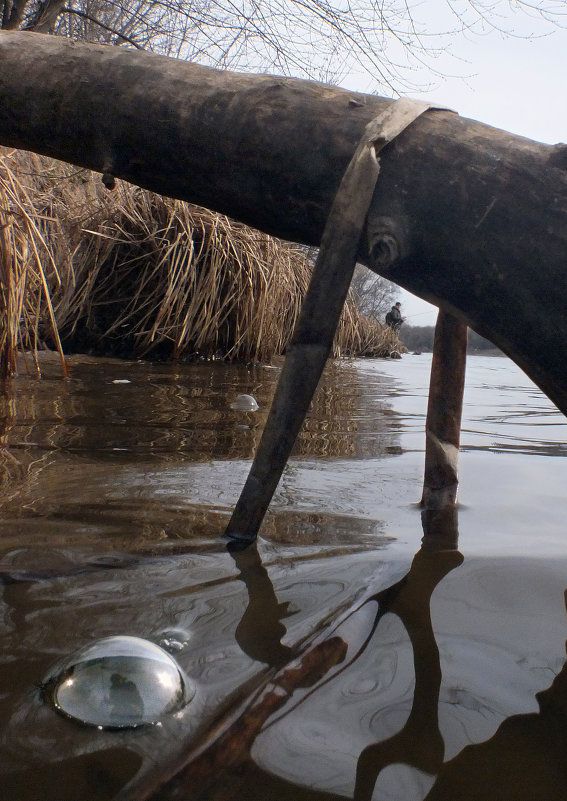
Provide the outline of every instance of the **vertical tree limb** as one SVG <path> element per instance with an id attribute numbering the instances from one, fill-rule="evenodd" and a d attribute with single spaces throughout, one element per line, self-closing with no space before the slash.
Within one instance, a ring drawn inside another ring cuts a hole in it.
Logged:
<path id="1" fill-rule="evenodd" d="M 453 315 L 440 309 L 436 324 L 426 422 L 426 443 L 424 483 L 421 504 L 425 509 L 437 509 L 453 506 L 456 502 L 458 483 L 458 465 L 463 398 L 466 362 L 467 326 Z"/>

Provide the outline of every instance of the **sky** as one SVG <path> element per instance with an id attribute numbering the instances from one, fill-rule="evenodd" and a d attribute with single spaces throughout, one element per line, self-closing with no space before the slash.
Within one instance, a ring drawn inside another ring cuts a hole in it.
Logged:
<path id="1" fill-rule="evenodd" d="M 434 81 L 435 85 L 428 91 L 411 92 L 410 96 L 436 102 L 457 112 L 461 115 L 543 143 L 552 144 L 567 141 L 567 2 L 564 2 L 563 28 L 552 29 L 527 16 L 517 14 L 508 20 L 503 20 L 503 25 L 514 26 L 517 36 L 504 38 L 498 31 L 483 36 L 455 37 L 452 42 L 453 57 L 443 56 L 437 59 L 435 66 L 438 71 L 455 76 L 443 79 L 433 77 L 423 69 L 423 81 Z M 401 294 L 402 312 L 410 325 L 435 325 L 437 309 L 402 289 Z M 434 11 L 444 5 L 438 0 L 428 3 Z M 552 31 L 552 33 L 526 38 L 531 32 Z"/>

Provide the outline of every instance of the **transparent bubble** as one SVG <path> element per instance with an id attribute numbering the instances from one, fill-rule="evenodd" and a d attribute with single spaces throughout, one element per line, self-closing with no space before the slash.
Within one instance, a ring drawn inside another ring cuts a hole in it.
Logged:
<path id="1" fill-rule="evenodd" d="M 166 715 L 177 711 L 194 696 L 194 687 L 171 655 L 154 643 L 140 638 L 128 636 L 114 636 L 101 639 L 75 652 L 59 664 L 46 683 L 46 696 L 58 711 L 85 724 L 106 728 L 129 728 L 156 723 Z"/>
<path id="2" fill-rule="evenodd" d="M 230 404 L 230 408 L 234 410 L 255 412 L 254 411 L 258 410 L 259 406 L 256 400 L 253 396 L 246 394 L 239 394 L 234 401 Z"/>
<path id="3" fill-rule="evenodd" d="M 160 647 L 171 653 L 175 653 L 183 650 L 189 645 L 190 635 L 186 630 L 179 628 L 173 628 L 171 629 L 167 629 L 159 633 L 157 640 Z"/>

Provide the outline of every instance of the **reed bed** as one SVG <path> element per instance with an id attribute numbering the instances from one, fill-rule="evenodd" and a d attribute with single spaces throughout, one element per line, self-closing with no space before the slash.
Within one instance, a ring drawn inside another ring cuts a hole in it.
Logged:
<path id="1" fill-rule="evenodd" d="M 244 361 L 266 361 L 284 352 L 290 338 L 311 273 L 311 265 L 301 248 L 268 236 L 216 213 L 119 182 L 114 192 L 107 192 L 96 174 L 29 153 L 0 148 L 0 377 L 14 374 L 17 350 L 36 352 L 42 348 L 127 357 L 177 359 L 224 359 Z M 335 355 L 386 355 L 401 348 L 396 335 L 376 321 L 362 317 L 349 296 L 339 327 L 334 348 Z"/>

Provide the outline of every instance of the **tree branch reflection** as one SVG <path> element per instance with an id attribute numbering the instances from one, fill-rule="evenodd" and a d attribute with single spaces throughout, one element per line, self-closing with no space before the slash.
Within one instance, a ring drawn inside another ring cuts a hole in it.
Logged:
<path id="1" fill-rule="evenodd" d="M 405 726 L 395 736 L 364 748 L 358 760 L 354 797 L 355 801 L 370 801 L 378 776 L 384 768 L 395 763 L 406 764 L 430 774 L 436 774 L 444 760 L 444 742 L 439 730 L 438 707 L 441 673 L 439 653 L 431 621 L 430 604 L 433 591 L 448 573 L 463 562 L 463 557 L 456 549 L 458 538 L 455 508 L 421 512 L 424 535 L 421 549 L 415 556 L 408 574 L 397 584 L 373 596 L 379 604 L 379 616 L 389 613 L 397 615 L 406 629 L 412 646 L 415 677 L 415 687 L 412 707 Z"/>
<path id="2" fill-rule="evenodd" d="M 438 779 L 424 801 L 448 801 L 453 798 L 462 801 L 502 801 L 510 799 L 517 801 L 533 801 L 538 798 L 547 801 L 564 801 L 567 797 L 567 665 L 565 663 L 549 688 L 536 694 L 540 713 L 516 715 L 504 720 L 494 735 L 485 742 L 468 746 L 440 768 Z M 567 610 L 567 589 L 564 602 Z"/>
<path id="3" fill-rule="evenodd" d="M 249 603 L 236 629 L 236 639 L 243 652 L 252 658 L 273 667 L 280 667 L 288 663 L 294 656 L 294 650 L 280 642 L 287 632 L 282 620 L 294 613 L 288 610 L 289 602 L 279 603 L 267 571 L 263 565 L 255 543 L 244 549 L 229 549 L 248 593 Z"/>
<path id="4" fill-rule="evenodd" d="M 433 591 L 448 573 L 462 563 L 463 557 L 457 550 L 458 539 L 456 509 L 422 511 L 423 537 L 421 549 L 415 556 L 408 574 L 394 585 L 369 597 L 354 611 L 353 615 L 369 604 L 377 604 L 377 612 L 368 634 L 351 659 L 331 675 L 321 676 L 324 682 L 330 681 L 360 657 L 370 644 L 381 619 L 388 613 L 397 615 L 406 629 L 411 642 L 414 656 L 415 686 L 413 705 L 405 727 L 392 738 L 366 747 L 359 756 L 354 797 L 357 801 L 371 800 L 378 775 L 388 765 L 402 762 L 432 774 L 437 773 L 444 760 L 444 745 L 438 723 L 438 704 L 441 679 L 440 659 L 430 615 L 430 602 Z M 262 565 L 256 546 L 231 552 L 249 593 L 249 604 L 237 630 L 237 640 L 247 654 L 270 665 L 277 665 L 288 659 L 292 650 L 281 644 L 285 629 L 281 621 L 288 613 L 286 604 L 279 604 L 266 570 Z M 270 776 L 274 797 L 286 797 L 286 793 L 300 789 L 283 779 Z M 301 787 L 301 799 L 321 799 L 321 792 Z M 281 717 L 293 712 L 295 706 Z"/>
<path id="5" fill-rule="evenodd" d="M 551 801 L 566 801 L 567 787 L 567 666 L 563 667 L 549 688 L 537 694 L 539 713 L 512 716 L 503 721 L 490 740 L 466 747 L 445 763 L 445 743 L 439 726 L 439 699 L 442 679 L 440 657 L 431 615 L 431 599 L 436 588 L 463 560 L 458 545 L 457 516 L 455 509 L 422 511 L 423 540 L 407 574 L 395 584 L 371 595 L 339 620 L 334 628 L 313 648 L 293 650 L 282 643 L 289 607 L 278 600 L 255 546 L 232 554 L 248 593 L 248 604 L 237 631 L 237 640 L 245 653 L 271 667 L 264 689 L 252 695 L 242 714 L 195 759 L 189 757 L 183 769 L 164 788 L 160 799 L 175 797 L 168 790 L 205 786 L 208 800 L 238 798 L 259 801 L 268 795 L 272 801 L 337 801 L 344 796 L 349 777 L 337 779 L 338 785 L 319 783 L 317 771 L 302 783 L 302 768 L 290 772 L 297 778 L 286 778 L 286 761 L 301 757 L 301 737 L 312 730 L 301 726 L 310 720 L 310 699 L 323 711 L 331 704 L 321 722 L 334 730 L 327 741 L 331 750 L 344 741 L 347 761 L 351 731 L 345 726 L 347 706 L 332 706 L 334 697 L 341 698 L 352 676 L 379 675 L 382 647 L 376 636 L 386 615 L 395 615 L 403 625 L 411 644 L 415 681 L 410 711 L 403 726 L 392 736 L 371 743 L 351 756 L 356 762 L 353 800 L 362 801 L 381 797 L 378 779 L 391 765 L 404 765 L 431 776 L 431 782 L 417 791 L 425 801 L 509 801 L 532 801 L 539 797 Z M 366 701 L 364 716 L 371 719 L 380 702 L 374 694 L 374 708 Z M 360 669 L 353 666 L 366 654 Z"/>

